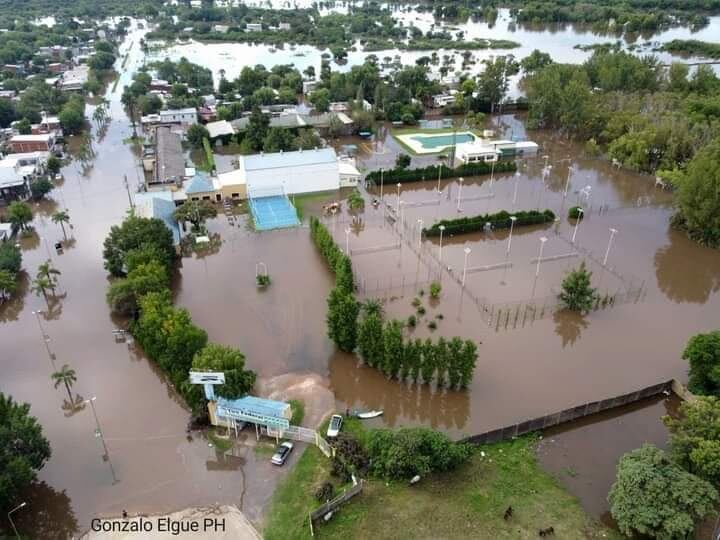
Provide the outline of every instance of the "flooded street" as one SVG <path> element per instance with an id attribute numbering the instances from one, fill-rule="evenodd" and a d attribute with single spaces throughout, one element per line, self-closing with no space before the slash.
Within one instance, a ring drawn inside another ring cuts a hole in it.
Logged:
<path id="1" fill-rule="evenodd" d="M 258 374 L 257 393 L 267 397 L 303 399 L 306 405 L 305 425 L 313 426 L 334 409 L 384 409 L 384 416 L 367 423 L 376 426 L 429 425 L 461 438 L 671 379 L 687 380 L 687 364 L 680 356 L 690 335 L 715 329 L 720 315 L 720 252 L 699 246 L 669 227 L 673 196 L 655 187 L 653 178 L 614 168 L 606 161 L 584 157 L 579 146 L 545 132 L 525 133 L 522 116 L 507 115 L 490 120 L 499 135 L 531 138 L 542 146 L 537 158 L 519 161 L 520 172 L 460 179 L 421 182 L 383 186 L 383 203 L 375 210 L 369 201 L 380 194 L 380 186 L 370 187 L 366 207 L 358 219 L 345 213 L 324 220 L 340 247 L 350 249 L 361 298 L 383 298 L 386 318 L 406 319 L 417 311 L 410 303 L 419 296 L 426 312 L 408 334 L 419 338 L 460 336 L 480 342 L 476 375 L 467 391 L 437 390 L 432 386 L 397 383 L 335 349 L 326 335 L 326 297 L 335 280 L 311 242 L 307 228 L 254 233 L 244 217 L 231 224 L 222 215 L 207 225 L 223 241 L 208 254 L 182 258 L 174 292 L 176 305 L 187 308 L 212 341 L 238 347 Z M 108 89 L 112 118 L 107 131 L 94 139 L 95 159 L 86 174 L 73 162 L 63 169 L 64 180 L 47 201 L 34 206 L 34 236 L 21 239 L 25 289 L 0 310 L 0 341 L 3 345 L 1 391 L 32 405 L 54 453 L 24 498 L 29 505 L 14 518 L 21 533 L 38 538 L 64 538 L 88 527 L 91 516 L 164 511 L 217 503 L 237 505 L 258 527 L 276 484 L 289 469 L 273 467 L 248 430 L 230 453 L 217 452 L 202 435 L 186 433 L 189 412 L 155 366 L 136 349 L 115 341 L 112 332 L 123 323 L 112 319 L 105 298 L 108 280 L 102 259 L 102 244 L 111 226 L 121 222 L 129 208 L 124 176 L 132 193 L 143 175 L 131 145 L 124 143 L 133 133 L 120 103 L 121 90 L 144 60 L 138 44 L 144 32 L 134 27 L 120 50 L 130 55 L 117 85 Z M 607 457 L 665 437 L 655 420 L 666 408 L 659 400 L 621 418 L 610 412 L 602 421 L 547 435 L 570 455 L 584 454 L 584 466 L 594 466 L 607 447 Z M 424 238 L 419 230 L 443 218 L 536 208 L 555 211 L 557 223 L 515 229 L 510 247 L 508 230 L 442 238 Z M 319 50 L 299 58 L 288 50 L 269 55 L 254 46 L 219 44 L 200 47 L 195 43 L 173 47 L 172 53 L 234 77 L 244 65 L 292 63 L 299 69 L 319 62 Z M 552 309 L 563 275 L 584 260 L 593 274 L 593 283 L 602 294 L 617 299 L 582 318 Z M 589 509 L 602 515 L 610 462 L 601 462 L 595 474 L 573 459 L 547 462 L 549 469 L 573 467 L 579 474 L 567 479 L 569 489 L 580 496 L 591 491 Z M 576 62 L 590 54 L 574 49 L 567 30 L 511 31 L 502 17 L 491 36 L 523 41 L 522 57 L 546 36 Z M 82 400 L 93 397 L 111 459 L 105 463 L 90 406 L 71 414 L 64 388 L 55 389 L 50 375 L 66 362 L 78 375 L 73 390 Z M 392 167 L 399 148 L 389 134 L 382 144 L 374 146 L 354 137 L 336 141 L 360 143 L 359 165 L 366 170 Z M 36 270 L 49 256 L 61 272 L 59 296 L 48 303 L 28 290 Z M 51 249 L 63 232 L 49 217 L 58 208 L 68 208 L 73 228 L 62 255 Z M 266 263 L 273 285 L 261 292 L 255 285 L 256 263 Z M 588 213 L 578 226 L 567 218 L 567 208 L 582 202 Z M 432 302 L 426 293 L 433 279 L 443 284 L 440 299 Z M 688 30 L 672 29 L 653 39 L 681 38 Z M 413 167 L 437 163 L 436 157 L 413 158 Z M 543 257 L 558 257 L 537 265 L 542 236 L 546 238 Z M 402 209 L 403 228 L 385 217 Z M 321 201 L 308 204 L 305 214 L 320 212 Z M 543 179 L 544 155 L 553 169 Z M 366 54 L 350 53 L 350 66 Z M 465 247 L 469 249 L 464 287 Z M 618 231 L 609 247 L 610 228 Z M 348 195 L 328 194 L 327 201 Z"/>

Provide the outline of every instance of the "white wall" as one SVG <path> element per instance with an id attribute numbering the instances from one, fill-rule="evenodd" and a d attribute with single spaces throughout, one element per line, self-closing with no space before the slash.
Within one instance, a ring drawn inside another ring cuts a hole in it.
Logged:
<path id="1" fill-rule="evenodd" d="M 314 192 L 335 190 L 339 189 L 339 172 L 337 162 L 311 165 L 306 165 L 295 167 L 281 167 L 270 169 L 247 171 L 246 175 L 248 191 L 252 196 L 254 190 L 275 187 L 282 185 L 287 195 Z"/>

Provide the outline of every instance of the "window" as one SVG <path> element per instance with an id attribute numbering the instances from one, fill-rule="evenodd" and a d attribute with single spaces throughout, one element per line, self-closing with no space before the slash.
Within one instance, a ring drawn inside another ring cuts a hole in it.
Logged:
<path id="1" fill-rule="evenodd" d="M 239 197 L 239 193 L 232 193 L 231 196 L 234 199 L 238 199 Z"/>

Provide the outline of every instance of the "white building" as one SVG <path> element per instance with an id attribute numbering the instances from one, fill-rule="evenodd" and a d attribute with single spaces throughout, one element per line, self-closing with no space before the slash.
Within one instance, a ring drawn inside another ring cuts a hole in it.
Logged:
<path id="1" fill-rule="evenodd" d="M 340 174 L 337 155 L 333 147 L 313 150 L 260 154 L 245 156 L 238 156 L 239 170 L 246 180 L 248 194 L 253 197 L 262 196 L 267 193 L 276 192 L 281 188 L 285 195 L 336 190 L 340 188 Z"/>
<path id="2" fill-rule="evenodd" d="M 502 152 L 494 147 L 485 143 L 481 138 L 474 142 L 462 143 L 457 145 L 455 153 L 456 158 L 463 163 L 492 162 L 497 161 L 502 154 Z"/>
<path id="3" fill-rule="evenodd" d="M 30 182 L 39 174 L 43 172 L 46 163 L 49 156 L 49 152 L 28 152 L 30 153 L 11 154 L 0 161 L 0 198 L 5 199 L 20 198 L 22 199 L 29 195 Z"/>
<path id="4" fill-rule="evenodd" d="M 88 80 L 89 74 L 89 67 L 86 65 L 79 65 L 73 69 L 65 72 L 62 74 L 59 82 L 59 89 L 64 92 L 77 91 L 82 91 L 85 84 Z"/>
<path id="5" fill-rule="evenodd" d="M 187 108 L 183 109 L 163 110 L 156 114 L 152 114 L 141 117 L 141 124 L 145 125 L 160 124 L 178 124 L 184 126 L 189 126 L 197 123 L 197 110 L 194 108 Z"/>
<path id="6" fill-rule="evenodd" d="M 249 32 L 261 32 L 262 30 L 262 24 L 260 23 L 248 23 L 246 26 L 246 31 Z"/>
<path id="7" fill-rule="evenodd" d="M 362 178 L 362 175 L 356 166 L 356 162 L 354 158 L 349 158 L 340 158 L 338 161 L 339 174 L 340 178 L 339 183 L 340 187 L 356 187 Z"/>

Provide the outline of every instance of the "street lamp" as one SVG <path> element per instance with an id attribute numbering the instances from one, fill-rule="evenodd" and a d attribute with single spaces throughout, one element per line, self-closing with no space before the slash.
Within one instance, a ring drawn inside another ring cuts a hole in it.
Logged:
<path id="1" fill-rule="evenodd" d="M 519 180 L 521 175 L 519 171 L 518 170 L 515 174 L 515 182 L 513 200 L 513 205 L 517 204 L 516 203 L 517 195 Z"/>
<path id="2" fill-rule="evenodd" d="M 93 414 L 96 424 L 96 437 L 100 438 L 102 443 L 105 454 L 104 453 L 103 459 L 108 461 L 112 475 L 113 479 L 113 484 L 118 483 L 115 473 L 106 444 L 94 403 L 96 400 L 96 395 L 91 398 L 82 402 L 85 404 L 90 404 L 92 409 Z"/>
<path id="3" fill-rule="evenodd" d="M 418 249 L 421 249 L 422 234 L 423 226 L 423 221 L 422 219 L 418 219 Z"/>
<path id="4" fill-rule="evenodd" d="M 581 221 L 584 213 L 584 211 L 582 208 L 578 208 L 578 215 L 574 229 L 573 235 L 572 236 L 571 243 L 574 244 L 575 242 L 576 235 L 580 221 Z"/>
<path id="5" fill-rule="evenodd" d="M 400 220 L 401 232 L 401 236 L 403 235 L 404 223 L 404 201 L 399 201 L 400 211 Z"/>
<path id="6" fill-rule="evenodd" d="M 563 195 L 564 199 L 566 197 L 569 189 L 571 175 L 573 171 L 574 170 L 572 165 L 568 165 L 568 173 L 565 187 Z"/>
<path id="7" fill-rule="evenodd" d="M 617 234 L 619 230 L 610 227 L 609 232 L 610 230 L 610 235 L 608 244 L 604 258 L 603 262 L 603 266 L 605 266 L 607 262 L 609 254 L 615 234 Z"/>
<path id="8" fill-rule="evenodd" d="M 349 237 L 351 230 L 349 227 L 345 229 L 346 237 L 346 255 L 348 256 L 350 255 L 349 246 Z"/>
<path id="9" fill-rule="evenodd" d="M 544 246 L 548 239 L 547 237 L 541 237 L 540 240 L 540 248 L 538 257 L 537 261 L 536 272 L 536 277 L 539 275 L 540 265 L 544 248 Z"/>
<path id="10" fill-rule="evenodd" d="M 517 216 L 510 216 L 511 224 L 507 248 L 506 251 L 506 256 L 509 256 L 511 248 L 512 235 L 515 221 L 517 220 Z"/>
<path id="11" fill-rule="evenodd" d="M 491 170 L 491 174 L 490 185 L 489 187 L 491 194 L 493 190 L 494 176 L 494 170 L 495 164 L 497 160 L 497 156 L 494 157 L 496 158 L 492 161 Z"/>
<path id="12" fill-rule="evenodd" d="M 22 502 L 22 503 L 8 512 L 7 515 L 9 521 L 16 536 L 19 540 L 20 536 L 11 517 L 11 514 L 16 511 L 26 506 L 27 504 L 26 502 Z"/>
<path id="13" fill-rule="evenodd" d="M 439 193 L 441 192 L 440 187 L 441 178 L 442 168 L 443 165 L 441 160 L 439 165 L 438 180 L 437 188 L 437 192 Z"/>
<path id="14" fill-rule="evenodd" d="M 383 194 L 383 170 L 384 169 L 380 168 L 380 178 L 381 182 L 380 191 L 380 200 L 382 204 Z"/>
<path id="15" fill-rule="evenodd" d="M 442 247 L 443 233 L 446 228 L 443 224 L 439 226 L 440 234 L 439 257 L 439 262 L 442 263 Z"/>
<path id="16" fill-rule="evenodd" d="M 50 338 L 46 333 L 42 325 L 40 318 L 40 314 L 43 313 L 41 309 L 36 311 L 32 311 L 33 315 L 35 315 L 47 353 L 49 358 L 51 362 L 52 367 L 55 368 L 54 359 L 55 361 L 55 355 L 51 351 L 49 346 Z"/>
<path id="17" fill-rule="evenodd" d="M 461 176 L 459 180 L 458 203 L 457 201 L 457 212 L 461 212 L 461 204 L 462 188 L 464 180 Z"/>
<path id="18" fill-rule="evenodd" d="M 398 182 L 397 185 L 397 196 L 396 211 L 396 215 L 399 211 L 399 209 L 400 193 L 401 183 Z"/>
<path id="19" fill-rule="evenodd" d="M 472 250 L 468 247 L 467 247 L 463 249 L 465 254 L 464 261 L 463 273 L 462 282 L 462 286 L 464 289 L 466 277 L 467 264 L 468 256 Z"/>

